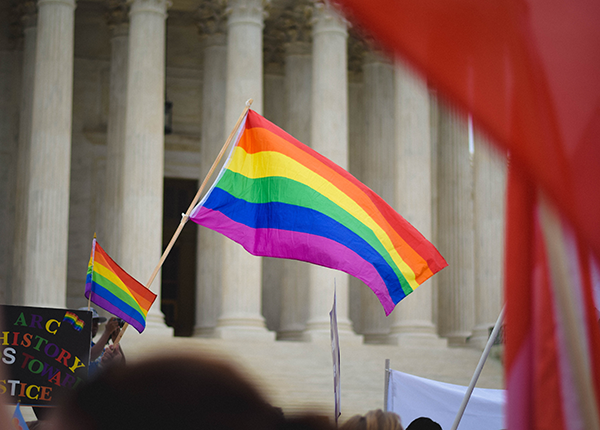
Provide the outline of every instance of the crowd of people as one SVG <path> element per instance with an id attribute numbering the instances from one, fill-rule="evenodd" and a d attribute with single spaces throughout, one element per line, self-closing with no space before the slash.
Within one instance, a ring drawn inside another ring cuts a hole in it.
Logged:
<path id="1" fill-rule="evenodd" d="M 390 412 L 385 412 L 380 409 L 370 411 L 364 415 L 355 415 L 350 418 L 340 426 L 340 430 L 404 430 L 400 418 L 396 413 Z M 427 417 L 419 417 L 412 421 L 405 430 L 443 430 L 438 423 Z"/>
<path id="2" fill-rule="evenodd" d="M 28 423 L 30 430 L 155 430 L 173 429 L 240 430 L 254 429 L 267 430 L 333 430 L 337 427 L 329 418 L 310 412 L 300 415 L 286 416 L 281 409 L 270 404 L 256 386 L 236 368 L 225 362 L 202 356 L 164 353 L 132 364 L 126 364 L 122 348 L 109 341 L 119 335 L 119 323 L 113 319 L 107 321 L 93 310 L 92 337 L 97 335 L 99 325 L 106 322 L 105 328 L 97 343 L 92 341 L 90 363 L 96 363 L 94 372 L 86 383 L 81 385 L 40 419 Z M 341 430 L 404 430 L 397 414 L 380 410 L 373 410 L 364 415 L 355 415 L 339 426 Z M 441 430 L 440 426 L 431 426 L 432 420 L 420 418 L 409 425 L 405 430 Z"/>

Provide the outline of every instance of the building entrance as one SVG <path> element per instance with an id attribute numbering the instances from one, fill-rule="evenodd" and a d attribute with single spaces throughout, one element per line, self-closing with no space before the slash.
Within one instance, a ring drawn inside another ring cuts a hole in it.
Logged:
<path id="1" fill-rule="evenodd" d="M 166 324 L 174 329 L 175 336 L 192 336 L 195 320 L 196 251 L 198 226 L 192 222 L 187 222 L 166 259 L 162 267 L 161 309 L 165 317 Z M 186 179 L 165 178 L 164 183 L 163 232 L 163 252 L 181 222 L 181 214 L 186 212 L 198 189 L 198 181 Z"/>

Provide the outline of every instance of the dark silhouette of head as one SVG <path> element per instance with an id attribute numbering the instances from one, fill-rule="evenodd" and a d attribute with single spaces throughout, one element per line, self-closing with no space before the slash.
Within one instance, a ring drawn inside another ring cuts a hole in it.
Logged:
<path id="1" fill-rule="evenodd" d="M 442 430 L 442 427 L 438 423 L 427 417 L 419 417 L 412 421 L 409 425 L 406 430 Z"/>
<path id="2" fill-rule="evenodd" d="M 74 430 L 131 430 L 186 429 L 199 428 L 207 430 L 238 430 L 255 429 L 274 430 L 294 428 L 331 429 L 329 422 L 312 417 L 304 419 L 286 420 L 281 410 L 268 403 L 256 387 L 238 370 L 225 362 L 205 358 L 178 355 L 151 358 L 135 364 L 108 368 L 62 401 L 52 420 L 55 429 Z"/>

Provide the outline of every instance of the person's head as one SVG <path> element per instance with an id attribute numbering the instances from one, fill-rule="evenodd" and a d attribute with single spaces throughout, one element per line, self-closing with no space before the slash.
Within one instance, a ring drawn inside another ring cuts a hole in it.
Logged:
<path id="1" fill-rule="evenodd" d="M 361 415 L 355 415 L 350 418 L 340 426 L 340 430 L 404 430 L 400 422 L 400 418 L 396 413 L 390 412 L 384 412 L 380 409 L 370 411 L 363 416 Z"/>
<path id="2" fill-rule="evenodd" d="M 442 430 L 442 427 L 438 423 L 427 417 L 419 417 L 412 421 L 409 425 L 406 430 Z"/>
<path id="3" fill-rule="evenodd" d="M 92 338 L 96 336 L 97 332 L 98 332 L 99 324 L 106 322 L 108 320 L 104 317 L 100 316 L 94 308 L 89 308 L 89 309 L 92 313 L 92 327 L 91 325 Z M 77 310 L 88 311 L 88 308 L 86 305 L 85 307 L 81 307 Z"/>
<path id="4" fill-rule="evenodd" d="M 178 355 L 156 357 L 125 366 L 110 367 L 69 395 L 57 409 L 52 421 L 56 430 L 147 430 L 175 428 L 180 429 L 232 430 L 253 429 L 272 430 L 285 429 L 285 420 L 281 411 L 270 405 L 254 385 L 235 368 L 225 362 L 194 356 Z M 332 428 L 320 427 L 327 430 Z"/>

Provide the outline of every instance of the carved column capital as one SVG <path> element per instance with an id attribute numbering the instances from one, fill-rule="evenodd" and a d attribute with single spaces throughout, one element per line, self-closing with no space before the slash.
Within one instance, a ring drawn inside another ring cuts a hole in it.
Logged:
<path id="1" fill-rule="evenodd" d="M 313 33 L 331 31 L 341 31 L 347 34 L 347 30 L 351 25 L 329 1 L 313 0 L 314 10 L 312 22 L 313 28 Z"/>
<path id="2" fill-rule="evenodd" d="M 205 44 L 210 45 L 223 45 L 226 43 L 227 25 L 227 15 L 226 11 L 227 5 L 227 0 L 212 0 L 202 2 L 196 12 L 198 32 L 203 39 Z"/>
<path id="3" fill-rule="evenodd" d="M 364 41 L 368 54 L 365 60 L 366 62 L 383 61 L 391 63 L 393 56 L 390 52 L 384 49 L 372 36 L 361 33 L 361 36 Z"/>
<path id="4" fill-rule="evenodd" d="M 366 51 L 363 57 L 364 63 L 365 64 L 379 63 L 392 64 L 390 59 L 383 50 L 367 50 Z"/>
<path id="5" fill-rule="evenodd" d="M 127 35 L 129 23 L 129 2 L 126 0 L 107 0 L 106 7 L 105 18 L 113 36 Z"/>
<path id="6" fill-rule="evenodd" d="M 282 72 L 284 61 L 284 48 L 283 48 L 286 37 L 281 20 L 275 20 L 266 22 L 263 34 L 263 55 L 265 70 L 269 72 Z"/>
<path id="7" fill-rule="evenodd" d="M 37 8 L 35 0 L 21 0 L 12 2 L 9 13 L 9 39 L 13 47 L 17 49 L 21 49 L 23 44 L 23 38 L 24 32 L 31 28 L 37 27 Z"/>
<path id="8" fill-rule="evenodd" d="M 227 0 L 227 5 L 226 12 L 228 16 L 228 25 L 233 25 L 237 23 L 250 22 L 263 26 L 263 23 L 268 14 L 267 9 L 271 2 L 271 0 Z"/>
<path id="9" fill-rule="evenodd" d="M 37 24 L 37 8 L 36 4 L 34 0 L 25 0 L 20 3 L 21 5 L 21 14 L 22 12 L 21 20 L 23 24 L 24 29 L 36 26 Z"/>
<path id="10" fill-rule="evenodd" d="M 302 44 L 311 43 L 312 41 L 312 28 L 313 4 L 311 0 L 300 0 L 284 10 L 281 18 L 286 37 L 286 45 Z"/>
<path id="11" fill-rule="evenodd" d="M 130 0 L 127 2 L 130 7 L 130 14 L 132 15 L 136 13 L 144 12 L 149 13 L 155 13 L 164 16 L 166 19 L 166 11 L 172 4 L 172 2 L 168 0 Z"/>
<path id="12" fill-rule="evenodd" d="M 357 78 L 362 75 L 364 60 L 367 50 L 367 45 L 363 38 L 354 31 L 350 31 L 348 42 L 348 68 L 352 76 Z"/>
<path id="13" fill-rule="evenodd" d="M 62 4 L 64 6 L 68 6 L 75 10 L 76 6 L 76 0 L 38 0 L 37 5 L 38 9 L 47 4 L 51 4 L 50 5 L 58 3 Z"/>

